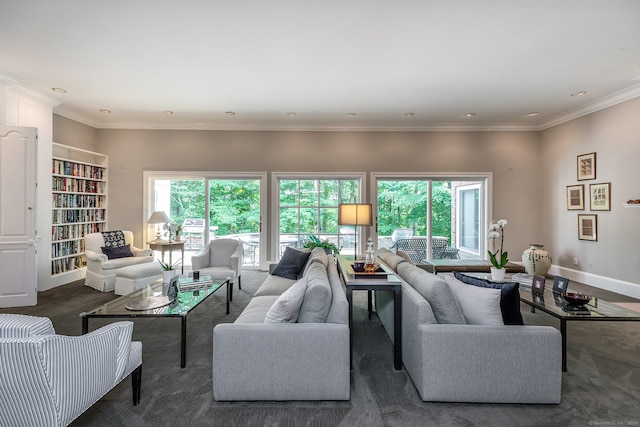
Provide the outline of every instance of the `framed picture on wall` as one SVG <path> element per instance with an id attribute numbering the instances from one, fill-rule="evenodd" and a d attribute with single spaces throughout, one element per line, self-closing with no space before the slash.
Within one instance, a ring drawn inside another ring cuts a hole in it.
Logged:
<path id="1" fill-rule="evenodd" d="M 596 153 L 594 152 L 577 156 L 577 177 L 578 181 L 583 180 L 588 180 L 596 178 Z"/>
<path id="2" fill-rule="evenodd" d="M 611 209 L 610 197 L 611 191 L 611 183 L 601 183 L 599 184 L 590 184 L 590 209 L 594 211 L 610 211 Z"/>
<path id="3" fill-rule="evenodd" d="M 567 191 L 566 195 L 567 203 L 567 210 L 584 210 L 584 184 L 577 185 L 567 186 Z"/>
<path id="4" fill-rule="evenodd" d="M 578 214 L 578 236 L 580 240 L 597 241 L 597 215 L 593 214 Z"/>

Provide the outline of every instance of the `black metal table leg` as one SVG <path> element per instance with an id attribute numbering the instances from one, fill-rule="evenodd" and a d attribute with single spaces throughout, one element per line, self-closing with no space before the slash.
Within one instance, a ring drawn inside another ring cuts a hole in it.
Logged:
<path id="1" fill-rule="evenodd" d="M 182 321 L 181 328 L 181 368 L 185 368 L 186 364 L 186 345 L 187 323 L 187 316 L 182 316 L 181 321 Z"/>
<path id="2" fill-rule="evenodd" d="M 567 365 L 566 354 L 567 346 L 566 342 L 567 324 L 566 320 L 562 319 L 561 320 L 561 324 L 562 350 L 562 371 L 565 372 L 567 371 Z"/>
<path id="3" fill-rule="evenodd" d="M 350 369 L 353 369 L 352 362 L 352 358 L 353 336 L 353 323 L 352 319 L 353 311 L 353 290 L 346 286 L 346 297 L 348 302 L 349 310 L 348 318 L 349 320 L 350 349 L 349 352 L 350 358 Z"/>
<path id="4" fill-rule="evenodd" d="M 397 287 L 394 291 L 394 367 L 397 371 L 402 369 L 402 295 L 401 288 Z"/>

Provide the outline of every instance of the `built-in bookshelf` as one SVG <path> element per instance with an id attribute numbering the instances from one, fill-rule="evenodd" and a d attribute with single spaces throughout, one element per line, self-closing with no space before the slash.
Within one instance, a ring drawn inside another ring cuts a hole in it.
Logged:
<path id="1" fill-rule="evenodd" d="M 84 241 L 85 234 L 106 230 L 107 218 L 107 159 L 106 155 L 56 143 L 53 143 L 52 170 L 52 224 L 51 273 L 54 278 L 66 275 L 73 275 L 68 281 L 83 277 L 86 264 Z"/>

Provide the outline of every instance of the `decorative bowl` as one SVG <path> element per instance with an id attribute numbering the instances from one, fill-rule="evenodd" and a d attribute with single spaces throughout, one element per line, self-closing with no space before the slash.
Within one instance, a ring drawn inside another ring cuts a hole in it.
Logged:
<path id="1" fill-rule="evenodd" d="M 563 292 L 562 295 L 563 297 L 570 305 L 578 307 L 582 306 L 586 304 L 591 300 L 591 296 L 583 294 L 571 292 Z"/>

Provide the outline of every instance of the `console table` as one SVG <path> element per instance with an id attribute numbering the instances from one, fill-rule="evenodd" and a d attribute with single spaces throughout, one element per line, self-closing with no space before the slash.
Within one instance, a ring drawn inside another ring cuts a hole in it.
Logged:
<path id="1" fill-rule="evenodd" d="M 401 283 L 394 273 L 385 266 L 381 265 L 385 272 L 385 275 L 380 275 L 361 273 L 355 272 L 352 267 L 353 260 L 346 257 L 337 255 L 338 266 L 338 270 L 346 289 L 346 296 L 349 306 L 350 353 L 350 364 L 352 367 L 353 323 L 353 290 L 364 290 L 368 291 L 368 308 L 370 313 L 372 308 L 371 303 L 371 291 L 393 291 L 394 299 L 394 367 L 397 371 L 402 369 L 402 304 Z"/>
<path id="2" fill-rule="evenodd" d="M 428 259 L 417 265 L 417 266 L 431 273 L 436 274 L 440 272 L 470 272 L 489 273 L 492 266 L 490 261 L 477 259 Z M 513 263 L 508 263 L 506 269 L 508 273 L 525 273 L 525 268 L 521 265 Z"/>
<path id="3" fill-rule="evenodd" d="M 182 255 L 181 262 L 181 273 L 184 274 L 184 257 L 185 245 L 186 241 L 182 240 L 176 241 L 164 241 L 160 240 L 156 241 L 148 241 L 147 243 L 152 250 L 160 250 L 163 263 L 164 261 L 165 250 L 169 252 L 169 264 L 172 264 L 172 251 L 175 249 L 180 250 Z"/>

